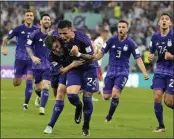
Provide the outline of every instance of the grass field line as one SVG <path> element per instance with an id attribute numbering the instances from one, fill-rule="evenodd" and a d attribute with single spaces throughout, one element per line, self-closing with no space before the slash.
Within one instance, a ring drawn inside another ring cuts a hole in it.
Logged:
<path id="1" fill-rule="evenodd" d="M 122 102 L 129 102 L 142 103 L 153 103 L 153 101 L 142 101 L 128 100 L 119 100 Z M 19 100 L 24 100 L 24 98 L 13 98 L 1 97 L 1 100 L 16 100 L 21 99 Z M 54 101 L 56 100 L 52 98 L 48 98 L 50 99 L 49 100 Z M 100 101 L 101 103 L 101 101 L 106 102 L 104 100 L 100 100 L 96 102 L 94 103 L 96 103 Z M 35 98 L 31 98 L 30 100 L 35 100 Z"/>

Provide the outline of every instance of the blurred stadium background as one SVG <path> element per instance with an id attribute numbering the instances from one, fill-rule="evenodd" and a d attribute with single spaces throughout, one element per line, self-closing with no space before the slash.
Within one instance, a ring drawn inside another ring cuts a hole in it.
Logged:
<path id="1" fill-rule="evenodd" d="M 129 35 L 135 40 L 139 47 L 144 63 L 148 66 L 148 70 L 150 74 L 150 81 L 143 81 L 143 76 L 140 72 L 132 56 L 130 62 L 131 72 L 127 86 L 132 88 L 126 88 L 123 94 L 122 103 L 119 107 L 115 115 L 116 115 L 115 121 L 113 121 L 113 125 L 109 127 L 105 125 L 101 126 L 103 123 L 105 115 L 109 107 L 109 102 L 104 102 L 99 96 L 95 96 L 101 100 L 99 102 L 95 102 L 95 110 L 92 125 L 92 137 L 140 137 L 151 137 L 159 138 L 162 137 L 167 137 L 171 138 L 173 136 L 172 113 L 168 108 L 165 112 L 165 120 L 169 128 L 169 132 L 159 135 L 155 135 L 151 133 L 151 130 L 157 126 L 157 122 L 153 113 L 153 95 L 151 90 L 149 89 L 151 82 L 155 65 L 155 61 L 151 64 L 148 62 L 146 53 L 152 34 L 159 29 L 157 24 L 158 18 L 161 13 L 166 12 L 174 16 L 174 2 L 170 1 L 125 1 L 121 2 L 117 1 L 33 1 L 29 2 L 25 1 L 15 1 L 11 2 L 5 1 L 1 1 L 1 16 L 0 45 L 4 36 L 14 27 L 22 23 L 23 21 L 23 14 L 25 9 L 31 9 L 35 14 L 34 24 L 39 26 L 39 19 L 43 13 L 47 13 L 51 16 L 52 22 L 51 29 L 56 29 L 58 21 L 62 19 L 66 19 L 71 20 L 75 29 L 83 31 L 89 34 L 94 40 L 97 36 L 101 27 L 108 29 L 110 36 L 117 34 L 117 24 L 120 19 L 124 19 L 128 21 L 130 25 Z M 38 116 L 37 113 L 36 108 L 32 108 L 32 103 L 27 114 L 22 112 L 22 103 L 24 84 L 20 87 L 14 89 L 12 85 L 12 81 L 7 79 L 12 79 L 14 71 L 13 67 L 15 51 L 15 38 L 9 41 L 8 47 L 8 56 L 1 56 L 1 82 L 1 114 L 2 118 L 1 127 L 1 136 L 10 138 L 15 137 L 47 137 L 42 135 L 42 131 L 47 123 L 51 114 L 54 101 L 49 102 L 46 118 Z M 73 117 L 73 112 L 69 113 L 68 109 L 72 109 L 74 108 L 68 105 L 65 109 L 57 125 L 59 125 L 54 134 L 49 137 L 67 137 L 72 138 L 82 137 L 80 133 L 80 128 L 71 121 L 68 124 L 67 120 L 69 117 Z M 102 67 L 104 73 L 107 68 L 108 58 L 107 54 L 102 60 Z M 106 108 L 105 113 L 100 108 Z M 52 93 L 50 98 L 54 100 Z M 132 107 L 131 110 L 125 105 Z M 93 121 L 97 120 L 98 124 Z M 125 113 L 127 110 L 128 114 Z M 127 123 L 129 123 L 127 128 Z M 118 132 L 114 134 L 117 130 Z"/>

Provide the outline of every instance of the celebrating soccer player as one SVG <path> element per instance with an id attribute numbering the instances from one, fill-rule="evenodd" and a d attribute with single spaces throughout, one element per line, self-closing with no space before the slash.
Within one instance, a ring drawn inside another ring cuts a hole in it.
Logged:
<path id="1" fill-rule="evenodd" d="M 162 97 L 165 91 L 164 100 L 165 104 L 170 108 L 174 109 L 174 63 L 174 59 L 172 55 L 174 55 L 174 33 L 170 28 L 172 24 L 171 17 L 167 13 L 163 13 L 160 17 L 158 22 L 159 28 L 160 26 L 160 31 L 154 33 L 151 39 L 149 50 L 150 52 L 148 57 L 150 61 L 151 59 L 152 61 L 155 52 L 157 51 L 158 53 L 158 59 L 156 65 L 155 73 L 153 79 L 151 88 L 154 90 L 154 111 L 159 124 L 159 126 L 152 132 L 165 132 L 165 127 L 163 119 L 163 107 L 161 103 L 162 103 Z"/>
<path id="2" fill-rule="evenodd" d="M 39 112 L 41 116 L 45 114 L 45 107 L 47 103 L 49 95 L 50 77 L 50 63 L 47 57 L 49 50 L 45 45 L 44 41 L 47 36 L 49 31 L 50 31 L 51 22 L 50 17 L 48 14 L 44 14 L 41 16 L 40 25 L 41 23 L 41 28 L 35 31 L 30 35 L 28 40 L 26 46 L 27 51 L 32 60 L 33 64 L 32 66 L 33 70 L 33 74 L 35 79 L 35 83 L 38 87 L 40 84 L 41 88 L 41 99 Z"/>
<path id="3" fill-rule="evenodd" d="M 104 87 L 103 89 L 104 99 L 107 100 L 111 97 L 112 97 L 109 112 L 106 117 L 105 123 L 111 122 L 111 120 L 115 110 L 119 103 L 119 100 L 120 94 L 126 83 L 128 79 L 129 69 L 129 63 L 130 55 L 133 54 L 134 58 L 135 58 L 137 63 L 143 74 L 145 80 L 149 79 L 149 77 L 147 73 L 144 65 L 140 56 L 140 54 L 136 44 L 129 36 L 127 36 L 128 29 L 128 25 L 127 21 L 123 20 L 120 20 L 118 24 L 118 35 L 111 37 L 102 47 L 98 54 L 95 55 L 96 59 L 98 60 L 102 58 L 104 54 L 108 52 L 109 50 L 109 63 L 108 67 L 107 74 L 104 80 Z"/>
<path id="4" fill-rule="evenodd" d="M 24 24 L 18 26 L 13 29 L 9 32 L 7 37 L 4 38 L 2 45 L 2 49 L 1 53 L 4 55 L 7 55 L 8 53 L 8 52 L 5 46 L 7 45 L 8 41 L 14 37 L 16 37 L 16 50 L 14 67 L 14 71 L 15 77 L 13 80 L 13 84 L 15 87 L 20 85 L 22 81 L 22 77 L 25 73 L 26 75 L 26 80 L 25 97 L 25 101 L 23 105 L 24 110 L 27 110 L 28 108 L 28 104 L 31 97 L 33 88 L 32 86 L 33 78 L 32 67 L 32 63 L 31 59 L 28 54 L 26 50 L 25 44 L 26 44 L 28 37 L 34 30 L 38 29 L 37 27 L 33 25 L 34 15 L 34 13 L 30 10 L 26 10 L 24 16 Z"/>
<path id="5" fill-rule="evenodd" d="M 89 125 L 91 117 L 93 111 L 92 96 L 93 92 L 99 91 L 98 90 L 97 67 L 96 61 L 95 63 L 91 61 L 77 68 L 75 68 L 71 70 L 67 73 L 67 90 L 68 98 L 71 104 L 75 106 L 76 106 L 75 117 L 75 121 L 78 125 L 79 124 L 81 120 L 82 108 L 82 103 L 79 98 L 78 94 L 81 88 L 83 89 L 83 101 L 84 105 L 83 109 L 84 115 L 84 122 L 82 130 L 83 135 L 85 136 L 89 136 Z M 76 54 L 77 59 L 80 59 L 81 53 L 92 55 L 94 54 L 91 42 L 87 35 L 81 32 L 75 31 L 73 31 L 72 25 L 70 21 L 66 20 L 61 20 L 58 25 L 58 32 L 62 40 L 66 43 L 68 48 L 71 49 L 74 45 L 78 46 L 79 50 L 79 52 L 77 56 Z"/>
<path id="6" fill-rule="evenodd" d="M 54 126 L 64 107 L 64 100 L 66 93 L 66 73 L 73 68 L 75 68 L 78 66 L 82 65 L 84 62 L 83 58 L 84 59 L 88 59 L 88 57 L 90 61 L 91 57 L 92 56 L 85 54 L 81 54 L 80 58 L 82 59 L 78 60 L 72 60 L 75 58 L 72 54 L 74 50 L 75 52 L 78 47 L 74 45 L 72 49 L 67 49 L 69 48 L 62 45 L 64 44 L 62 44 L 57 36 L 49 36 L 45 39 L 45 43 L 48 48 L 52 50 L 51 51 L 49 55 L 49 60 L 52 62 L 54 62 L 54 65 L 61 65 L 61 68 L 59 68 L 59 72 L 64 74 L 59 74 L 58 79 L 57 78 L 58 82 L 59 85 L 57 90 L 56 103 L 53 109 L 53 113 L 50 121 L 44 131 L 44 133 L 49 134 L 51 134 Z M 58 74 L 58 69 L 57 72 Z"/>

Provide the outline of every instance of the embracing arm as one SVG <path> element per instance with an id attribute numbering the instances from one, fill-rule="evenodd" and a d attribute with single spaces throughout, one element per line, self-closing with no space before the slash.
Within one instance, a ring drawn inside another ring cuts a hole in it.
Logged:
<path id="1" fill-rule="evenodd" d="M 31 59 L 32 59 L 32 58 L 34 55 L 32 49 L 30 47 L 26 47 L 26 51 L 27 51 Z"/>
<path id="2" fill-rule="evenodd" d="M 69 71 L 73 68 L 77 67 L 84 64 L 84 61 L 80 60 L 74 60 L 71 64 L 63 68 L 60 68 L 59 72 L 63 74 L 67 73 Z"/>

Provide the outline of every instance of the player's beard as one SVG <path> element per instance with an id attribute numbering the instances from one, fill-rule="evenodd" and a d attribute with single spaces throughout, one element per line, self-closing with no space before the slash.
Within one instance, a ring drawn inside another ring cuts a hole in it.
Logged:
<path id="1" fill-rule="evenodd" d="M 51 25 L 48 25 L 44 24 L 43 27 L 46 31 L 50 26 Z"/>

